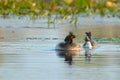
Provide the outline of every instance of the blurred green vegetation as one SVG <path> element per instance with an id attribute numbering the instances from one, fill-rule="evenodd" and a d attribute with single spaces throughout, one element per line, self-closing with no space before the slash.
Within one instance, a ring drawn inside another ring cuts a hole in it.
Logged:
<path id="1" fill-rule="evenodd" d="M 44 16 L 48 18 L 48 23 L 50 23 L 50 20 L 53 15 L 54 15 L 54 20 L 59 17 L 59 18 L 64 19 L 69 19 L 67 18 L 71 17 L 71 23 L 76 23 L 77 21 L 78 16 L 82 15 L 80 14 L 85 14 L 85 16 L 89 16 L 96 15 L 112 17 L 119 17 L 120 19 L 120 0 L 0 0 L 0 14 L 1 16 L 14 15 L 29 15 L 33 17 L 33 18 L 40 17 Z"/>
<path id="2" fill-rule="evenodd" d="M 113 38 L 109 37 L 111 38 L 105 37 L 107 38 L 96 38 L 94 39 L 98 42 L 102 43 L 106 42 L 104 43 L 109 42 L 107 43 L 111 42 L 112 43 L 113 42 L 120 43 L 120 37 L 113 37 L 115 38 L 111 37 Z"/>

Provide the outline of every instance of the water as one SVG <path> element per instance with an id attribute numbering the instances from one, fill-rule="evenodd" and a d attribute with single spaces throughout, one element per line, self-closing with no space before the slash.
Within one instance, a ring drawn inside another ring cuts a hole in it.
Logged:
<path id="1" fill-rule="evenodd" d="M 74 25 L 66 24 L 61 25 L 61 24 L 55 26 L 54 28 L 53 25 L 52 25 L 48 28 L 47 25 L 43 24 L 38 20 L 33 23 L 32 21 L 28 20 L 26 20 L 27 18 L 23 19 L 4 19 L 6 20 L 1 19 L 2 22 L 0 22 L 1 26 L 0 27 L 0 80 L 119 80 L 120 78 L 120 45 L 113 42 L 114 43 L 99 43 L 100 48 L 89 51 L 93 54 L 90 57 L 86 58 L 85 55 L 85 51 L 71 51 L 65 52 L 55 51 L 55 47 L 58 43 L 62 41 L 69 31 L 73 31 L 77 37 L 75 41 L 78 41 L 82 46 L 83 42 L 78 40 L 80 39 L 78 38 L 83 38 L 84 36 L 84 32 L 86 31 L 90 31 L 93 33 L 93 37 L 119 37 L 119 34 L 120 26 L 118 22 L 120 22 L 120 20 L 116 19 L 117 18 L 110 19 L 102 18 L 94 19 L 90 18 L 90 20 L 86 18 L 81 20 L 78 27 L 74 27 Z M 87 24 L 83 21 L 89 22 L 91 24 Z M 107 32 L 103 30 L 106 28 Z M 64 53 L 66 53 L 69 55 L 64 55 Z M 95 26 L 97 25 L 98 27 Z"/>

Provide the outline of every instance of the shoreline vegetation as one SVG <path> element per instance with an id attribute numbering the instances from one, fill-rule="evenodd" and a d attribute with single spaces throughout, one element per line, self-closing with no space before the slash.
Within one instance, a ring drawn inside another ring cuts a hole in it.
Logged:
<path id="1" fill-rule="evenodd" d="M 84 17 L 88 16 L 99 15 L 105 17 L 103 16 L 112 17 L 116 17 L 120 18 L 120 1 L 116 0 L 102 0 L 104 1 L 98 0 L 0 0 L 0 16 L 4 17 L 13 15 L 17 16 L 21 16 L 29 15 L 31 19 L 41 18 L 45 17 L 48 21 L 48 24 L 50 24 L 52 19 L 52 23 L 54 23 L 57 18 L 64 20 L 69 19 L 70 21 L 70 23 L 76 24 L 78 20 L 78 18 L 81 14 Z"/>

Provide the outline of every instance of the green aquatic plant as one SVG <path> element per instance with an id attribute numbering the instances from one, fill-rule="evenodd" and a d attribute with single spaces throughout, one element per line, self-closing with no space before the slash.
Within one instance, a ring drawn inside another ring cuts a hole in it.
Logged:
<path id="1" fill-rule="evenodd" d="M 96 38 L 94 39 L 98 42 L 102 42 L 100 43 L 105 42 L 115 42 L 120 43 L 120 38 L 118 37 L 113 37 L 115 38 L 111 37 L 107 37 L 109 38 Z"/>

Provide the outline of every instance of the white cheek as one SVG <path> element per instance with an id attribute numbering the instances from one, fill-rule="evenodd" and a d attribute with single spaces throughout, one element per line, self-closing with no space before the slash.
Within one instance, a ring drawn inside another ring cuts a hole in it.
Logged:
<path id="1" fill-rule="evenodd" d="M 89 49 L 92 49 L 92 46 L 90 41 L 88 41 L 87 44 Z"/>

